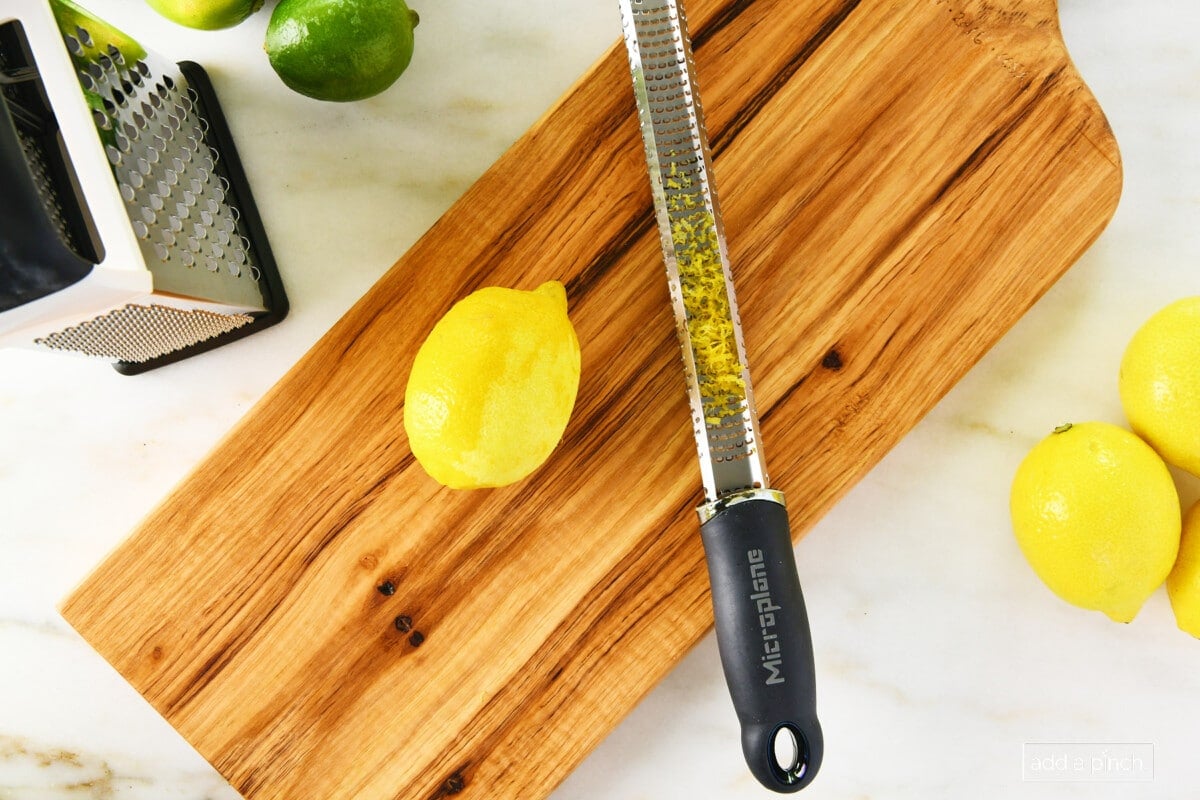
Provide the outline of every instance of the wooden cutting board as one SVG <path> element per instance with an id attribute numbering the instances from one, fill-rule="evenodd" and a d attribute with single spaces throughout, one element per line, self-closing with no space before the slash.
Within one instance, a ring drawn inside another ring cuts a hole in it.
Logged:
<path id="1" fill-rule="evenodd" d="M 614 46 L 341 320 L 63 605 L 63 616 L 249 799 L 544 798 L 712 625 L 695 507 L 701 498 L 683 382 L 623 47 Z M 689 0 L 688 7 L 769 465 L 776 485 L 787 492 L 794 532 L 803 533 L 901 438 L 1096 238 L 1114 211 L 1122 181 L 1111 129 L 1063 50 L 1052 0 Z M 576 410 L 559 449 L 533 477 L 506 489 L 460 493 L 435 486 L 410 455 L 402 427 L 404 384 L 414 352 L 436 319 L 463 294 L 488 284 L 531 288 L 552 277 L 564 281 L 583 351 L 583 377 Z M 822 667 L 820 630 L 815 631 L 818 678 Z"/>

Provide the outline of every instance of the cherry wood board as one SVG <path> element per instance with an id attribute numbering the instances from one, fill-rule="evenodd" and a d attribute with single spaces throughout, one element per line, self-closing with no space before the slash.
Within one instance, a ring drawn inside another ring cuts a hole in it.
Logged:
<path id="1" fill-rule="evenodd" d="M 545 797 L 710 628 L 712 619 L 695 511 L 701 495 L 683 379 L 624 49 L 618 42 L 354 306 L 61 606 L 64 617 L 249 800 Z M 1120 160 L 1111 130 L 1063 47 L 1053 0 L 690 0 L 687 5 L 767 458 L 774 484 L 786 492 L 795 536 L 802 535 L 911 428 L 1093 242 L 1114 212 L 1121 188 Z M 560 447 L 534 476 L 504 489 L 466 492 L 440 488 L 415 464 L 402 430 L 403 394 L 411 359 L 433 322 L 464 294 L 485 284 L 532 288 L 548 278 L 563 280 L 582 347 L 583 376 L 575 411 Z M 813 632 L 820 679 L 822 631 Z"/>

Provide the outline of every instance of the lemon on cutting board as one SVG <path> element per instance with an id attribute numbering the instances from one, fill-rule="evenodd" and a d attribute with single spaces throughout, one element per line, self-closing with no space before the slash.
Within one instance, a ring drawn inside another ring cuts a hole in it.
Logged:
<path id="1" fill-rule="evenodd" d="M 1018 468 L 1011 487 L 1010 506 L 1013 529 L 1022 552 L 1040 579 L 1058 596 L 1076 606 L 1101 611 L 1117 622 L 1133 620 L 1147 598 L 1163 583 L 1174 564 L 1180 543 L 1181 519 L 1178 494 L 1167 466 L 1148 444 L 1125 429 L 1102 421 L 1061 426 L 1031 449 Z"/>
<path id="2" fill-rule="evenodd" d="M 573 409 L 580 379 L 580 346 L 568 314 L 566 291 L 561 283 L 551 280 L 531 292 L 495 286 L 477 290 L 456 303 L 435 325 L 417 352 L 405 390 L 404 425 L 413 454 L 429 475 L 447 487 L 460 489 L 504 486 L 526 477 L 545 461 L 561 439 Z"/>
<path id="3" fill-rule="evenodd" d="M 1200 296 L 1178 300 L 1155 313 L 1138 329 L 1127 346 L 1120 365 L 1119 386 L 1120 399 L 1132 429 L 1152 446 L 1168 462 L 1200 477 Z"/>

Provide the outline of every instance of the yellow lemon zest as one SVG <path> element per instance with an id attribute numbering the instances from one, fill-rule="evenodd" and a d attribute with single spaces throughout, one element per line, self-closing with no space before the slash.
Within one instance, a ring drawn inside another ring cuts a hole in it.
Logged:
<path id="1" fill-rule="evenodd" d="M 716 220 L 712 212 L 704 205 L 702 195 L 688 173 L 679 171 L 676 162 L 672 161 L 670 169 L 664 179 L 671 236 L 680 282 L 681 299 L 686 313 L 686 328 L 694 358 L 700 392 L 705 411 L 705 422 L 711 425 L 719 424 L 723 416 L 738 412 L 740 403 L 746 392 L 742 364 L 739 357 L 724 266 L 721 258 Z"/>

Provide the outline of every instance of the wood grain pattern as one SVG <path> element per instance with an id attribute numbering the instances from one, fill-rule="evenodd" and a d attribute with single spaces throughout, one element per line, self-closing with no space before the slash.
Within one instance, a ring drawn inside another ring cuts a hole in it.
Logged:
<path id="1" fill-rule="evenodd" d="M 63 615 L 248 799 L 538 798 L 549 792 L 711 626 L 707 585 L 694 511 L 700 492 L 682 377 L 623 49 L 615 46 L 347 314 L 64 604 Z M 1122 173 L 1111 131 L 1063 49 L 1051 0 L 689 0 L 689 13 L 767 456 L 774 483 L 788 493 L 793 529 L 799 536 L 896 443 L 1095 239 L 1116 207 Z M 489 283 L 530 288 L 551 277 L 564 280 L 583 351 L 583 378 L 576 410 L 560 448 L 534 477 L 506 489 L 463 493 L 439 488 L 414 463 L 401 428 L 404 383 L 415 349 L 438 316 L 465 293 Z"/>

